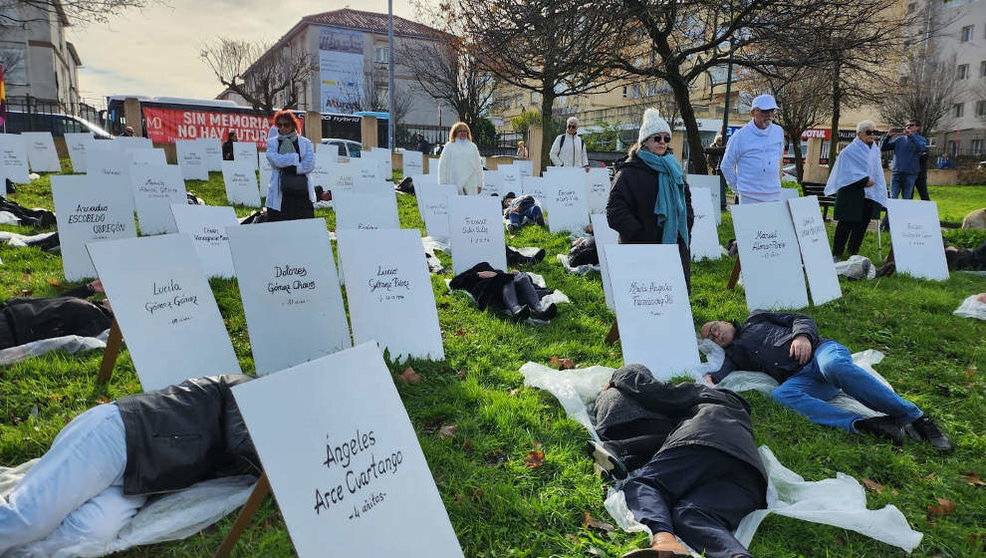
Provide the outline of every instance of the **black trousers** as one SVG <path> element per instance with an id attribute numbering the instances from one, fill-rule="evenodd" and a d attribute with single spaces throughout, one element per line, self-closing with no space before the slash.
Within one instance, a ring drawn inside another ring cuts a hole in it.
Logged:
<path id="1" fill-rule="evenodd" d="M 920 170 L 915 182 L 915 190 L 919 195 L 921 200 L 926 201 L 930 201 L 930 197 L 928 192 L 927 179 L 927 170 Z M 913 198 L 913 192 L 912 194 L 912 200 Z"/>
<path id="2" fill-rule="evenodd" d="M 846 247 L 848 240 L 848 251 L 850 255 L 858 254 L 861 245 L 865 235 L 866 230 L 870 221 L 869 217 L 873 214 L 875 202 L 869 199 L 865 199 L 863 211 L 864 219 L 858 222 L 842 220 L 838 221 L 834 235 L 832 251 L 832 255 L 841 257 Z"/>
<path id="3" fill-rule="evenodd" d="M 655 532 L 673 532 L 693 549 L 709 558 L 730 558 L 735 555 L 747 555 L 748 551 L 732 534 L 744 516 L 759 507 L 765 501 L 765 481 L 752 466 L 721 451 L 703 446 L 687 446 L 661 451 L 651 461 L 631 475 L 624 487 L 627 504 L 637 520 Z"/>
<path id="4" fill-rule="evenodd" d="M 18 346 L 14 335 L 12 326 L 6 312 L 0 306 L 0 350 L 16 346 Z"/>

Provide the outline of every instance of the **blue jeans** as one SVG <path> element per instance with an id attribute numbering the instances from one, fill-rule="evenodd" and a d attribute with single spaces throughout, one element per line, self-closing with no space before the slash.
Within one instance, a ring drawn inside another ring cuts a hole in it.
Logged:
<path id="1" fill-rule="evenodd" d="M 897 199 L 903 193 L 902 199 L 912 199 L 915 184 L 917 177 L 917 173 L 908 173 L 892 172 L 891 177 L 891 188 L 890 199 Z"/>
<path id="2" fill-rule="evenodd" d="M 841 391 L 870 408 L 894 417 L 902 427 L 922 416 L 922 411 L 912 403 L 905 400 L 867 371 L 853 363 L 849 350 L 843 345 L 834 341 L 827 341 L 817 348 L 811 361 L 796 374 L 788 379 L 771 393 L 771 397 L 781 404 L 805 416 L 814 423 L 854 432 L 853 422 L 866 417 L 837 408 L 827 402 Z"/>
<path id="3" fill-rule="evenodd" d="M 532 222 L 538 222 L 536 221 L 544 216 L 540 207 L 536 205 L 531 206 L 518 212 L 508 214 L 509 223 L 516 226 L 523 226 L 525 217 Z"/>

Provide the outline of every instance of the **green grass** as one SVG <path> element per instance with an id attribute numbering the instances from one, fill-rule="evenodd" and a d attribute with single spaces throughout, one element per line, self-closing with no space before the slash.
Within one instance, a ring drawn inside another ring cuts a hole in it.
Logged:
<path id="1" fill-rule="evenodd" d="M 966 214 L 973 210 L 986 207 L 986 186 L 981 185 L 977 186 L 929 186 L 929 197 L 937 203 L 939 214 L 941 221 L 953 224 L 960 225 Z"/>
<path id="2" fill-rule="evenodd" d="M 464 552 L 469 557 L 617 556 L 644 543 L 644 535 L 597 531 L 582 526 L 585 513 L 608 521 L 603 505 L 604 487 L 593 475 L 590 460 L 581 452 L 587 433 L 568 417 L 549 393 L 523 388 L 519 367 L 528 360 L 546 364 L 554 355 L 571 358 L 577 366 L 621 365 L 620 349 L 602 342 L 614 318 L 605 305 L 598 276 L 578 277 L 565 274 L 553 255 L 567 251 L 567 238 L 529 227 L 508 242 L 515 246 L 536 245 L 547 249 L 546 261 L 530 268 L 572 299 L 548 326 L 536 327 L 513 323 L 476 309 L 464 295 L 447 293 L 443 276 L 432 277 L 447 357 L 446 362 L 409 362 L 423 378 L 417 385 L 397 384 Z M 771 447 L 781 462 L 811 481 L 831 477 L 840 472 L 882 483 L 883 492 L 867 491 L 870 508 L 891 504 L 902 510 L 914 528 L 926 534 L 914 557 L 973 557 L 986 555 L 986 490 L 968 485 L 961 474 L 972 471 L 986 478 L 986 422 L 984 406 L 986 363 L 986 323 L 954 317 L 951 313 L 967 295 L 986 290 L 983 278 L 957 273 L 941 284 L 898 275 L 867 282 L 842 282 L 843 298 L 810 310 L 824 335 L 840 340 L 855 351 L 874 347 L 888 356 L 877 368 L 904 395 L 938 418 L 957 446 L 953 455 L 939 456 L 929 446 L 910 444 L 902 448 L 818 426 L 754 393 L 745 394 L 751 402 L 757 442 Z M 140 391 L 131 360 L 124 350 L 110 384 L 100 387 L 94 382 L 102 351 L 76 355 L 54 353 L 0 369 L 0 465 L 12 465 L 43 454 L 55 435 L 70 419 L 95 404 Z M 751 546 L 752 554 L 763 557 L 904 557 L 904 552 L 850 531 L 773 516 L 764 521 Z M 69 286 L 62 276 L 60 258 L 32 249 L 0 248 L 0 291 L 6 299 L 28 289 L 36 296 L 52 295 Z M 743 318 L 747 312 L 742 292 L 723 289 L 732 263 L 725 259 L 694 264 L 692 304 L 696 325 L 714 318 Z M 238 544 L 236 556 L 290 556 L 294 554 L 281 515 L 268 499 Z M 253 370 L 246 328 L 235 280 L 211 282 L 244 372 Z M 226 518 L 214 527 L 181 541 L 122 552 L 126 557 L 205 556 L 215 550 L 234 518 Z M 983 187 L 933 187 L 944 220 L 982 206 Z M 47 176 L 21 189 L 18 199 L 26 206 L 52 207 Z M 189 182 L 187 187 L 211 204 L 226 203 L 220 175 L 213 173 L 209 181 Z M 401 226 L 423 228 L 413 197 L 398 196 Z M 929 520 L 926 513 L 942 497 L 956 502 L 955 514 Z M 528 469 L 523 460 L 534 449 L 545 453 L 544 465 Z M 869 233 L 861 254 L 877 259 L 876 239 Z M 437 426 L 457 424 L 455 437 L 440 438 Z M 733 236 L 728 213 L 719 231 L 723 241 Z M 965 245 L 986 239 L 968 234 L 958 239 Z M 317 215 L 333 222 L 331 210 L 317 210 Z M 395 374 L 408 364 L 391 364 Z M 884 234 L 884 256 L 890 239 Z M 241 217 L 251 210 L 236 208 Z"/>

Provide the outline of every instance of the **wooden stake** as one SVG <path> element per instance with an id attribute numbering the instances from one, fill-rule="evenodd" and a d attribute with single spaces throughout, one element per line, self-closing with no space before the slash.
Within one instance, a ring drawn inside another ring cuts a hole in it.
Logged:
<path id="1" fill-rule="evenodd" d="M 616 342 L 620 338 L 617 321 L 614 318 L 614 322 L 609 332 L 604 339 L 607 344 L 612 344 Z"/>
<path id="2" fill-rule="evenodd" d="M 740 260 L 738 256 L 736 259 L 728 281 L 726 287 L 729 290 L 734 290 L 739 278 L 741 267 Z"/>
<path id="3" fill-rule="evenodd" d="M 122 333 L 115 318 L 111 325 L 99 373 L 97 379 L 98 383 L 104 383 L 108 381 L 111 376 L 120 351 L 122 340 Z"/>
<path id="4" fill-rule="evenodd" d="M 258 479 L 257 484 L 245 503 L 233 525 L 221 544 L 213 556 L 215 558 L 227 558 L 231 553 L 235 545 L 242 533 L 250 523 L 256 511 L 270 492 L 270 485 L 266 473 L 262 473 Z"/>

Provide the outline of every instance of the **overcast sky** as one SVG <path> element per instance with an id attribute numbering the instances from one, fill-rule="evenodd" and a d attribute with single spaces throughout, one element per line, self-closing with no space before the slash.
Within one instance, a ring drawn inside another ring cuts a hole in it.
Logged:
<path id="1" fill-rule="evenodd" d="M 368 11 L 387 13 L 387 0 L 362 0 L 351 5 L 341 1 L 313 2 L 309 0 L 168 0 L 169 7 L 162 6 L 141 11 L 131 10 L 113 18 L 109 24 L 69 27 L 68 38 L 75 45 L 84 66 L 79 69 L 81 97 L 93 100 L 114 94 L 206 98 L 214 98 L 222 89 L 213 73 L 199 57 L 203 44 L 221 35 L 237 39 L 277 40 L 304 16 L 347 7 Z M 409 0 L 394 0 L 394 15 L 410 19 L 417 19 Z"/>

